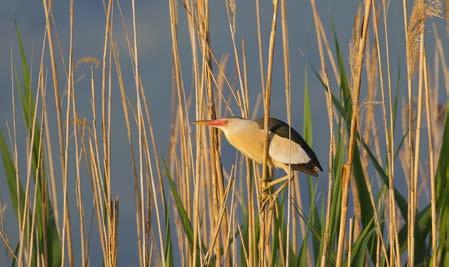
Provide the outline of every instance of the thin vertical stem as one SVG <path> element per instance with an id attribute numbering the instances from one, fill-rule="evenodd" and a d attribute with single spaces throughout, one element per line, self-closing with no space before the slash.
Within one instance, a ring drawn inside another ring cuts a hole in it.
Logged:
<path id="1" fill-rule="evenodd" d="M 271 29 L 269 43 L 267 72 L 266 85 L 264 93 L 264 131 L 265 129 L 264 144 L 263 167 L 262 176 L 263 182 L 261 184 L 264 189 L 268 179 L 268 165 L 267 167 L 269 138 L 268 134 L 268 122 L 270 115 L 271 90 L 272 74 L 274 53 L 276 29 L 277 25 L 278 0 L 273 0 L 273 11 Z M 270 222 L 272 221 L 268 218 L 270 211 L 266 208 L 260 211 L 260 235 L 261 237 L 259 243 L 259 266 L 265 266 L 269 257 L 269 249 L 268 249 Z"/>
<path id="2" fill-rule="evenodd" d="M 332 95 L 330 86 L 328 76 L 325 65 L 324 55 L 322 39 L 320 32 L 320 20 L 319 15 L 317 11 L 315 0 L 310 1 L 312 7 L 316 34 L 320 57 L 321 75 L 327 89 L 326 98 L 326 104 L 328 116 L 328 121 L 330 130 L 329 135 L 329 147 L 328 160 L 329 164 L 328 171 L 328 188 L 326 204 L 326 211 L 325 224 L 321 254 L 321 257 L 319 258 L 320 266 L 325 267 L 328 248 L 330 228 L 330 218 L 331 206 L 333 182 L 333 163 L 334 149 L 333 116 L 334 118 L 333 112 Z"/>
<path id="3" fill-rule="evenodd" d="M 433 267 L 437 266 L 437 259 L 436 255 L 437 247 L 437 241 L 438 237 L 437 232 L 437 221 L 436 206 L 435 185 L 435 181 L 434 174 L 435 176 L 434 157 L 434 145 L 432 135 L 432 121 L 430 113 L 430 91 L 428 79 L 427 66 L 427 58 L 424 54 L 424 67 L 423 65 L 424 77 L 425 100 L 426 108 L 427 131 L 428 139 L 429 167 L 429 177 L 431 188 L 431 234 L 432 232 L 431 241 L 431 250 L 433 253 L 432 265 Z"/>
<path id="4" fill-rule="evenodd" d="M 365 4 L 364 12 L 363 29 L 357 53 L 356 66 L 357 73 L 353 74 L 355 76 L 354 83 L 352 104 L 353 106 L 352 111 L 350 132 L 348 154 L 348 158 L 343 170 L 343 195 L 341 205 L 340 229 L 339 233 L 337 254 L 336 259 L 336 266 L 340 267 L 342 263 L 346 227 L 346 223 L 348 192 L 347 188 L 350 180 L 352 169 L 352 164 L 354 153 L 354 149 L 356 141 L 356 132 L 359 113 L 359 100 L 361 80 L 363 58 L 366 42 L 371 6 L 371 0 L 367 0 Z"/>

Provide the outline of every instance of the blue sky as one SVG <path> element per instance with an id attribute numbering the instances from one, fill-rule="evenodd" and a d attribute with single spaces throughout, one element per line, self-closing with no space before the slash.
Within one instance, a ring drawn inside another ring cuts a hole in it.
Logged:
<path id="1" fill-rule="evenodd" d="M 168 13 L 168 1 L 137 1 L 136 1 L 138 31 L 139 53 L 142 78 L 153 116 L 158 144 L 163 157 L 166 155 L 170 125 L 171 61 L 171 41 Z M 292 102 L 293 127 L 299 130 L 302 128 L 302 100 L 305 68 L 308 67 L 308 79 L 311 92 L 314 133 L 314 148 L 325 168 L 327 164 L 328 138 L 328 122 L 323 93 L 323 89 L 308 66 L 319 68 L 314 25 L 309 1 L 302 0 L 296 1 L 287 0 L 290 54 L 293 97 Z M 14 19 L 20 28 L 28 55 L 34 66 L 39 59 L 45 23 L 42 1 L 2 0 L 0 6 L 0 114 L 0 129 L 5 130 L 7 121 L 11 122 L 11 102 L 10 55 L 13 48 L 13 61 L 18 64 L 17 46 L 15 33 Z M 128 147 L 119 98 L 118 89 L 113 92 L 113 101 L 118 111 L 112 122 L 113 141 L 112 152 L 112 184 L 114 195 L 119 195 L 121 207 L 119 237 L 119 266 L 135 266 L 138 262 L 135 243 L 134 201 Z M 75 30 L 74 35 L 75 61 L 84 56 L 93 56 L 100 59 L 102 55 L 105 18 L 102 1 L 87 0 L 75 0 Z M 244 39 L 247 49 L 248 71 L 251 96 L 253 102 L 260 90 L 260 84 L 256 36 L 255 1 L 237 0 L 237 39 L 239 43 Z M 333 23 L 345 55 L 352 28 L 353 17 L 360 1 L 326 1 L 316 1 L 325 26 L 329 34 Z M 224 1 L 210 1 L 212 47 L 216 56 L 220 57 L 227 53 L 232 55 L 232 47 L 224 4 Z M 389 11 L 392 60 L 398 62 L 405 57 L 403 50 L 399 50 L 398 46 L 403 43 L 402 8 L 398 1 L 393 1 Z M 278 42 L 274 70 L 272 108 L 272 115 L 285 120 L 283 69 L 281 58 L 280 42 Z M 60 37 L 63 54 L 66 54 L 68 45 L 68 24 L 69 0 L 64 1 L 55 1 L 54 15 L 56 28 Z M 185 83 L 188 92 L 192 92 L 190 78 L 190 49 L 182 7 L 179 5 L 180 21 L 180 46 Z M 128 54 L 117 12 L 116 14 L 114 35 L 118 39 L 124 68 L 126 86 L 133 89 L 133 82 Z M 270 1 L 263 1 L 261 9 L 264 50 L 268 48 L 268 36 L 272 11 Z M 77 85 L 80 112 L 90 113 L 88 97 L 89 89 L 86 78 Z M 8 203 L 8 195 L 2 167 L 0 169 L 0 200 L 4 203 Z M 131 26 L 130 1 L 120 1 L 129 30 Z M 6 222 L 13 237 L 15 222 L 13 218 Z M 225 166 L 229 167 L 234 157 L 223 157 Z M 224 145 L 224 155 L 234 155 L 232 149 Z M 236 72 L 228 67 L 228 76 L 234 81 Z M 100 249 L 92 245 L 92 254 L 100 253 Z M 0 253 L 0 265 L 5 259 L 4 253 Z M 78 74 L 87 73 L 88 69 L 81 69 Z M 101 257 L 92 257 L 93 263 L 97 262 Z M 38 75 L 35 67 L 32 76 Z M 327 175 L 322 175 L 321 179 L 325 181 Z M 100 71 L 96 70 L 94 74 L 100 75 Z M 398 64 L 392 61 L 393 67 Z M 86 189 L 88 184 L 85 178 Z"/>

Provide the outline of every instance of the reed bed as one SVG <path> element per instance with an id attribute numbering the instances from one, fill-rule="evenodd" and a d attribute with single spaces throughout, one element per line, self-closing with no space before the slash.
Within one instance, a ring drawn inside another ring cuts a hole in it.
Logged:
<path id="1" fill-rule="evenodd" d="M 257 62 L 249 62 L 245 40 L 239 36 L 239 3 L 233 0 L 225 0 L 226 16 L 222 24 L 230 45 L 224 55 L 216 54 L 210 24 L 214 11 L 207 0 L 167 1 L 171 42 L 172 81 L 171 122 L 160 121 L 150 106 L 142 78 L 138 31 L 137 3 L 131 0 L 129 14 L 123 11 L 119 1 L 103 1 L 104 15 L 102 55 L 74 58 L 74 0 L 69 1 L 68 32 L 58 33 L 53 17 L 54 5 L 51 0 L 42 0 L 45 24 L 38 64 L 31 67 L 19 27 L 16 27 L 18 59 L 11 54 L 11 117 L 0 129 L 0 150 L 9 197 L 8 204 L 0 203 L 0 241 L 12 266 L 93 266 L 92 258 L 97 257 L 106 266 L 117 266 L 120 255 L 120 199 L 113 193 L 111 180 L 117 179 L 111 171 L 113 124 L 118 113 L 123 119 L 119 122 L 127 132 L 125 142 L 129 148 L 129 178 L 134 188 L 135 222 L 136 236 L 132 239 L 137 250 L 138 266 L 444 266 L 449 265 L 449 143 L 448 90 L 449 76 L 443 40 L 447 32 L 435 26 L 434 21 L 443 20 L 442 2 L 430 0 L 402 1 L 403 39 L 393 36 L 388 0 L 367 0 L 360 3 L 352 29 L 339 29 L 323 23 L 323 11 L 311 0 L 303 7 L 311 11 L 319 62 L 305 65 L 301 107 L 292 107 L 292 61 L 295 57 L 289 46 L 289 1 L 273 0 L 270 12 L 261 12 L 260 0 L 254 2 L 257 23 L 253 31 L 258 47 Z M 299 111 L 303 127 L 300 131 L 309 143 L 329 144 L 320 159 L 327 167 L 318 179 L 299 174 L 269 207 L 262 204 L 272 192 L 264 186 L 278 174 L 267 166 L 268 136 L 266 131 L 264 164 L 260 166 L 237 153 L 229 165 L 223 163 L 223 138 L 216 129 L 195 128 L 190 121 L 232 116 L 251 118 L 263 114 L 265 130 L 273 105 L 285 106 L 286 121 L 291 124 Z M 88 65 L 89 110 L 79 110 L 77 70 L 80 65 Z M 322 103 L 327 113 L 327 121 L 311 121 L 313 103 Z M 312 78 L 321 82 L 321 99 L 311 101 L 309 83 Z M 248 88 L 249 68 L 260 73 L 259 88 Z M 170 136 L 156 136 L 155 128 L 164 123 L 170 123 Z M 283 84 L 273 84 L 273 68 L 282 69 Z M 325 130 L 328 139 L 324 142 L 313 138 L 316 129 Z M 25 123 L 25 140 L 19 140 L 17 123 Z M 339 40 L 336 31 L 352 32 L 351 40 Z M 391 54 L 392 39 L 399 45 L 402 56 Z M 120 107 L 113 107 L 113 89 L 120 93 Z M 117 44 L 119 39 L 126 43 L 128 53 L 122 56 Z M 285 95 L 285 103 L 271 102 L 272 94 Z M 186 26 L 188 42 L 180 41 L 181 24 Z M 100 255 L 92 253 L 92 239 L 98 240 Z M 262 25 L 261 14 L 270 14 L 270 25 Z M 4 224 L 17 224 L 12 233 L 5 231 Z M 4 209 L 11 209 L 16 218 L 5 218 Z M 168 142 L 168 151 L 160 151 L 160 142 Z M 392 61 L 399 61 L 399 71 L 395 72 Z M 67 42 L 67 51 L 61 50 L 60 42 Z M 343 54 L 341 46 L 348 46 L 348 55 Z"/>

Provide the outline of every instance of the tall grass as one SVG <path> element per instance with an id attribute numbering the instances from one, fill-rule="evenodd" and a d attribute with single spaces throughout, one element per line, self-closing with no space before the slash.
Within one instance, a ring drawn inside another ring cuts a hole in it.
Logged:
<path id="1" fill-rule="evenodd" d="M 135 245 L 140 266 L 310 266 L 374 265 L 379 266 L 425 265 L 442 266 L 449 264 L 449 248 L 447 242 L 449 231 L 449 124 L 447 95 L 441 96 L 438 85 L 442 79 L 447 86 L 449 78 L 441 36 L 448 33 L 435 30 L 433 36 L 425 33 L 432 20 L 442 15 L 439 1 L 416 0 L 411 6 L 403 0 L 403 43 L 398 40 L 403 56 L 390 54 L 392 44 L 389 5 L 387 1 L 364 1 L 354 16 L 354 28 L 337 29 L 324 23 L 314 0 L 306 7 L 312 12 L 319 63 L 311 64 L 312 75 L 305 69 L 302 108 L 292 108 L 291 57 L 289 43 L 288 2 L 273 0 L 269 25 L 262 25 L 260 1 L 255 2 L 258 62 L 248 62 L 245 39 L 239 39 L 239 4 L 232 0 L 225 1 L 226 17 L 222 29 L 229 33 L 230 48 L 225 56 L 217 55 L 212 43 L 214 34 L 209 26 L 214 13 L 207 0 L 168 1 L 172 71 L 172 109 L 170 137 L 155 136 L 155 127 L 164 123 L 153 116 L 142 80 L 137 30 L 136 2 L 131 0 L 131 14 L 124 13 L 119 3 L 111 0 L 104 2 L 104 39 L 102 56 L 74 59 L 74 0 L 70 1 L 68 32 L 57 34 L 53 19 L 53 3 L 43 0 L 45 27 L 38 68 L 31 69 L 20 31 L 17 26 L 17 48 L 20 59 L 11 58 L 11 116 L 0 131 L 0 151 L 12 209 L 16 218 L 5 218 L 0 204 L 0 238 L 12 266 L 91 266 L 93 255 L 89 240 L 97 238 L 101 251 L 101 260 L 105 266 L 117 266 L 118 260 L 120 202 L 111 189 L 112 128 L 113 114 L 122 113 L 131 164 L 129 177 L 133 180 L 135 209 Z M 191 121 L 232 115 L 250 118 L 262 113 L 266 130 L 272 105 L 285 106 L 286 121 L 291 124 L 298 110 L 302 110 L 303 135 L 309 144 L 324 145 L 312 135 L 318 129 L 328 129 L 328 144 L 326 170 L 319 176 L 324 182 L 294 172 L 295 177 L 274 201 L 267 202 L 276 189 L 267 189 L 266 184 L 276 177 L 267 164 L 268 135 L 266 131 L 264 163 L 261 167 L 238 153 L 230 166 L 222 164 L 222 135 L 215 129 L 192 128 Z M 78 64 L 90 64 L 90 110 L 80 110 L 74 73 Z M 312 121 L 312 105 L 320 103 L 326 107 L 328 121 Z M 321 98 L 312 102 L 309 83 L 313 78 L 322 84 Z M 260 74 L 260 89 L 248 88 L 249 69 L 256 69 Z M 283 84 L 273 85 L 274 62 L 282 62 Z M 125 40 L 131 64 L 125 64 L 116 43 L 119 38 Z M 112 94 L 116 87 L 120 94 L 120 112 L 113 112 Z M 27 137 L 21 142 L 15 125 L 23 120 Z M 189 42 L 180 42 L 180 24 L 186 25 Z M 338 40 L 336 31 L 352 32 L 351 40 Z M 15 232 L 6 234 L 3 224 L 17 221 Z M 271 102 L 271 94 L 285 94 L 285 103 Z M 69 43 L 67 51 L 58 53 L 56 47 L 65 40 Z M 429 44 L 435 44 L 434 63 L 429 55 Z M 168 151 L 164 154 L 157 145 L 168 141 Z M 394 73 L 392 61 L 398 61 L 400 72 Z M 90 191 L 83 191 L 82 181 L 89 181 Z M 69 198 L 71 184 L 75 184 L 74 199 Z M 124 68 L 132 69 L 132 76 L 124 77 Z M 48 115 L 48 110 L 55 110 L 56 122 Z M 349 46 L 349 55 L 343 54 L 341 46 Z M 99 66 L 101 70 L 98 78 L 92 69 Z M 96 220 L 91 222 L 87 218 L 91 212 Z M 20 105 L 22 119 L 15 113 Z M 132 86 L 124 81 L 132 79 Z M 274 61 L 281 54 L 282 60 Z"/>

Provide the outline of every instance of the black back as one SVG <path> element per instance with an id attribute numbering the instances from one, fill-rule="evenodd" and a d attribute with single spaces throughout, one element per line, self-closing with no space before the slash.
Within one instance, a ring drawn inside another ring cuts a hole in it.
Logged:
<path id="1" fill-rule="evenodd" d="M 286 123 L 278 119 L 270 117 L 268 123 L 268 130 L 275 134 L 279 135 L 281 137 L 289 139 L 289 128 L 291 131 L 291 140 L 300 145 L 303 150 L 307 153 L 311 160 L 305 164 L 296 164 L 302 166 L 297 167 L 306 167 L 302 165 L 309 165 L 307 167 L 313 168 L 314 166 L 318 167 L 322 172 L 323 170 L 319 162 L 317 157 L 314 152 L 298 132 L 297 132 Z M 264 118 L 260 118 L 256 120 L 261 129 L 264 129 Z M 293 169 L 296 166 L 292 165 Z"/>

